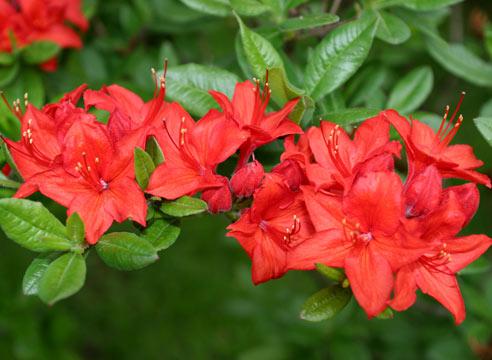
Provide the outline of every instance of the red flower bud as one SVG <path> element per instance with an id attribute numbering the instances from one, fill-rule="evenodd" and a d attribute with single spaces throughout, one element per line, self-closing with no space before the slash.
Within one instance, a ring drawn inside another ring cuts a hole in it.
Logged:
<path id="1" fill-rule="evenodd" d="M 231 209 L 232 205 L 232 197 L 227 178 L 223 177 L 223 186 L 217 188 L 213 188 L 202 191 L 202 200 L 206 201 L 208 205 L 210 212 L 215 213 L 227 211 Z"/>
<path id="2" fill-rule="evenodd" d="M 1 172 L 5 175 L 8 176 L 10 172 L 11 169 L 9 165 L 7 164 L 2 168 Z"/>
<path id="3" fill-rule="evenodd" d="M 252 195 L 256 188 L 258 188 L 263 178 L 264 174 L 264 170 L 262 165 L 256 160 L 252 162 L 248 163 L 235 172 L 231 179 L 230 183 L 232 190 L 236 196 L 241 197 L 249 197 Z"/>

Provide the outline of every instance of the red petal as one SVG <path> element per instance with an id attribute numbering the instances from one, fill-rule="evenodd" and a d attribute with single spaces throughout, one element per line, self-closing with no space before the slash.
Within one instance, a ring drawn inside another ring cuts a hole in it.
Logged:
<path id="1" fill-rule="evenodd" d="M 440 202 L 442 189 L 442 180 L 438 170 L 432 165 L 425 168 L 424 171 L 418 174 L 408 181 L 407 180 L 405 195 L 405 211 L 407 217 L 414 217 L 426 215 L 435 209 Z"/>
<path id="2" fill-rule="evenodd" d="M 147 205 L 145 197 L 142 191 L 133 179 L 126 177 L 122 177 L 117 179 L 116 179 L 109 184 L 109 189 L 103 192 L 105 197 L 105 202 L 104 207 L 106 212 L 112 216 L 117 222 L 122 222 L 129 218 L 139 223 L 144 227 L 146 223 Z"/>
<path id="3" fill-rule="evenodd" d="M 484 254 L 492 244 L 492 239 L 485 235 L 471 235 L 463 237 L 455 238 L 446 241 L 446 250 L 451 256 L 450 261 L 446 266 L 453 272 L 457 272 L 461 270 Z"/>
<path id="4" fill-rule="evenodd" d="M 389 264 L 384 257 L 379 254 L 372 248 L 371 243 L 367 246 L 360 246 L 352 251 L 347 257 L 345 261 L 345 270 L 355 297 L 358 302 L 370 318 L 377 315 L 386 308 L 388 299 L 389 299 L 393 285 L 393 275 Z"/>
<path id="5" fill-rule="evenodd" d="M 341 222 L 344 216 L 341 210 L 341 200 L 337 197 L 332 196 L 317 192 L 316 193 L 312 187 L 305 186 L 301 186 L 301 188 L 309 215 L 316 230 L 319 231 L 328 230 L 336 228 L 341 229 Z"/>
<path id="6" fill-rule="evenodd" d="M 274 240 L 270 238 L 265 232 L 262 237 L 257 243 L 253 251 L 252 262 L 252 279 L 254 284 L 257 285 L 268 280 L 280 277 L 287 271 L 286 264 L 286 253 L 278 246 Z"/>
<path id="7" fill-rule="evenodd" d="M 463 299 L 455 276 L 448 273 L 451 271 L 443 267 L 440 272 L 435 269 L 428 269 L 424 266 L 420 266 L 415 273 L 416 282 L 422 292 L 433 297 L 443 305 L 447 309 L 451 312 L 455 319 L 456 325 L 460 324 L 465 318 L 465 308 Z"/>
<path id="8" fill-rule="evenodd" d="M 248 80 L 241 83 L 237 83 L 235 89 L 232 100 L 232 104 L 234 111 L 234 118 L 237 123 L 240 127 L 247 125 L 251 125 L 256 102 L 256 86 Z"/>
<path id="9" fill-rule="evenodd" d="M 412 266 L 406 266 L 401 268 L 396 275 L 394 290 L 394 297 L 390 300 L 389 305 L 394 309 L 398 311 L 403 311 L 407 309 L 415 303 L 416 299 L 416 294 L 417 286 L 414 275 Z"/>
<path id="10" fill-rule="evenodd" d="M 243 212 L 238 220 L 226 228 L 231 231 L 227 232 L 227 236 L 236 238 L 237 240 L 248 254 L 251 258 L 254 248 L 257 242 L 256 235 L 260 235 L 261 231 L 257 223 L 252 221 L 250 215 L 251 211 L 248 209 Z"/>
<path id="11" fill-rule="evenodd" d="M 343 202 L 343 208 L 345 213 L 356 219 L 360 224 L 364 232 L 372 232 L 376 237 L 380 234 L 391 235 L 396 231 L 399 225 L 399 220 L 402 213 L 402 186 L 401 181 L 396 173 L 380 172 L 376 172 L 366 174 L 357 180 Z"/>
<path id="12" fill-rule="evenodd" d="M 222 181 L 223 185 L 220 187 L 209 189 L 203 190 L 201 198 L 207 202 L 209 211 L 213 213 L 228 211 L 232 208 L 232 198 L 231 191 L 229 187 L 229 183 L 227 178 L 218 176 L 218 181 Z"/>

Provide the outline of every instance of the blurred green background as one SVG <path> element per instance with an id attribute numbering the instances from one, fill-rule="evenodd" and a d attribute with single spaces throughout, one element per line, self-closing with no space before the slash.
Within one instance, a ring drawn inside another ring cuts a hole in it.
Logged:
<path id="1" fill-rule="evenodd" d="M 490 252 L 459 277 L 468 311 L 467 321 L 455 328 L 449 314 L 434 301 L 422 295 L 410 311 L 396 314 L 393 320 L 368 320 L 354 302 L 333 320 L 317 323 L 304 322 L 298 316 L 301 305 L 307 297 L 326 283 L 316 272 L 287 274 L 284 278 L 254 287 L 251 282 L 249 260 L 235 240 L 224 237 L 227 218 L 206 216 L 183 222 L 181 235 L 176 244 L 161 254 L 161 260 L 144 270 L 126 273 L 107 268 L 94 254 L 89 254 L 87 283 L 78 294 L 51 307 L 21 293 L 21 277 L 34 255 L 1 236 L 0 272 L 0 359 L 230 359 L 252 360 L 299 359 L 492 359 L 492 264 Z M 125 85 L 148 99 L 153 95 L 150 67 L 160 68 L 164 57 L 169 58 L 169 82 L 173 81 L 173 66 L 191 63 L 215 66 L 228 70 L 242 79 L 250 76 L 241 61 L 237 22 L 229 10 L 228 0 L 85 0 L 84 7 L 91 20 L 90 30 L 83 35 L 84 47 L 79 51 L 63 50 L 56 73 L 43 73 L 38 67 L 21 63 L 10 81 L 3 81 L 2 87 L 11 99 L 30 91 L 32 101 L 40 105 L 85 82 L 94 88 L 113 83 Z M 473 144 L 478 158 L 485 160 L 484 172 L 492 175 L 492 151 L 471 121 L 478 116 L 492 116 L 492 85 L 479 84 L 450 54 L 448 67 L 426 45 L 425 33 L 414 20 L 430 26 L 448 42 L 462 43 L 468 53 L 480 58 L 485 70 L 491 71 L 492 37 L 487 18 L 492 16 L 490 1 L 465 1 L 451 7 L 442 6 L 424 10 L 402 7 L 398 0 L 343 1 L 336 12 L 344 22 L 374 6 L 396 5 L 380 10 L 403 18 L 412 31 L 409 38 L 396 46 L 375 38 L 372 48 L 360 69 L 337 90 L 317 101 L 311 117 L 303 119 L 304 125 L 326 113 L 342 113 L 345 108 L 383 109 L 399 80 L 414 68 L 429 66 L 434 76 L 429 89 L 416 89 L 424 95 L 418 105 L 425 113 L 408 112 L 433 124 L 446 104 L 455 105 L 461 89 L 468 93 L 462 108 L 465 122 L 455 141 Z M 333 1 L 261 0 L 266 9 L 259 14 L 249 12 L 231 0 L 231 4 L 248 26 L 268 39 L 281 53 L 289 80 L 298 87 L 303 87 L 303 70 L 313 48 L 331 29 L 326 27 L 297 31 L 278 32 L 285 18 L 330 10 Z M 465 232 L 492 235 L 492 192 L 481 187 L 481 209 Z M 274 144 L 259 154 L 274 164 L 281 149 L 280 144 Z M 3 132 L 16 133 L 16 124 L 1 108 Z M 171 91 L 171 97 L 181 101 L 182 91 Z M 3 67 L 0 71 L 0 82 L 7 72 Z M 63 210 L 51 205 L 63 218 Z M 257 6 L 257 0 L 244 1 Z"/>

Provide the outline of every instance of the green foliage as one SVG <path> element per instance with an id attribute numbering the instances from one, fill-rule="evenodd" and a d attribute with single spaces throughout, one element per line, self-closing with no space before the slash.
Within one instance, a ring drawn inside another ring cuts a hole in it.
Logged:
<path id="1" fill-rule="evenodd" d="M 119 270 L 125 270 L 125 271 L 141 269 L 149 265 L 158 259 L 157 251 L 151 242 L 132 233 L 124 232 L 115 232 L 103 236 L 98 242 L 96 246 L 96 250 L 101 259 L 109 266 Z"/>
<path id="2" fill-rule="evenodd" d="M 301 311 L 300 316 L 302 319 L 310 321 L 320 321 L 329 319 L 333 317 L 346 307 L 351 298 L 351 291 L 338 285 L 332 285 L 317 292 L 308 298 L 304 304 Z"/>
<path id="3" fill-rule="evenodd" d="M 176 220 L 168 220 L 161 218 L 153 221 L 143 232 L 142 237 L 151 243 L 157 251 L 160 251 L 169 248 L 175 242 L 179 235 L 181 230 L 179 226 L 179 222 Z"/>
<path id="4" fill-rule="evenodd" d="M 134 165 L 136 181 L 143 191 L 147 188 L 151 175 L 155 168 L 155 165 L 151 156 L 146 152 L 140 148 L 136 147 L 134 150 Z"/>
<path id="5" fill-rule="evenodd" d="M 184 196 L 174 201 L 169 201 L 163 203 L 160 209 L 164 214 L 175 217 L 182 217 L 199 214 L 204 212 L 208 209 L 207 203 L 199 199 L 187 196 Z"/>

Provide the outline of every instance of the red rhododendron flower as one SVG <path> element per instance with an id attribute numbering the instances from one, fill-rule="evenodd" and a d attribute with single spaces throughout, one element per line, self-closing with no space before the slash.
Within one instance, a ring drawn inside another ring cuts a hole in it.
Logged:
<path id="1" fill-rule="evenodd" d="M 253 151 L 260 146 L 269 143 L 282 136 L 302 133 L 302 129 L 288 118 L 289 113 L 293 110 L 299 99 L 290 100 L 280 111 L 268 113 L 265 113 L 270 97 L 270 92 L 268 78 L 262 93 L 258 80 L 255 85 L 249 81 L 236 84 L 235 91 L 231 102 L 226 95 L 216 91 L 210 91 L 210 93 L 215 99 L 221 107 L 228 118 L 232 120 L 242 129 L 248 131 L 249 136 L 246 142 L 241 146 L 240 153 L 240 158 L 238 162 L 238 168 L 242 167 L 248 160 Z"/>
<path id="2" fill-rule="evenodd" d="M 492 239 L 484 235 L 473 235 L 461 237 L 456 237 L 457 233 L 470 221 L 478 207 L 479 194 L 475 184 L 466 184 L 441 190 L 441 179 L 436 169 L 432 166 L 428 168 L 411 183 L 406 191 L 407 203 L 411 205 L 411 211 L 407 211 L 408 220 L 405 225 L 413 234 L 428 242 L 436 244 L 415 261 L 403 267 L 398 271 L 395 284 L 395 294 L 389 305 L 395 309 L 401 311 L 413 305 L 416 299 L 416 289 L 420 289 L 437 300 L 452 313 L 457 324 L 461 323 L 465 318 L 465 311 L 464 304 L 455 274 L 482 255 L 492 244 Z"/>
<path id="3" fill-rule="evenodd" d="M 219 208 L 223 209 L 224 205 L 229 203 L 230 192 L 227 178 L 215 173 L 217 166 L 231 156 L 245 140 L 245 134 L 238 128 L 236 124 L 215 110 L 211 111 L 196 123 L 192 119 L 189 114 L 176 103 L 172 103 L 164 110 L 161 130 L 156 136 L 163 150 L 165 162 L 158 166 L 152 175 L 147 189 L 148 193 L 168 199 L 175 199 L 185 195 L 192 195 L 198 192 L 213 189 L 220 192 L 216 194 L 208 192 L 203 194 L 209 202 L 209 206 L 212 211 Z"/>
<path id="4" fill-rule="evenodd" d="M 386 308 L 393 286 L 393 273 L 402 266 L 415 260 L 424 252 L 425 246 L 417 241 L 401 227 L 400 219 L 403 214 L 402 184 L 400 179 L 394 172 L 369 172 L 359 177 L 343 199 L 322 193 L 317 193 L 310 187 L 303 187 L 306 204 L 312 221 L 318 232 L 316 236 L 317 251 L 303 257 L 303 261 L 314 263 L 322 263 L 331 266 L 344 268 L 355 297 L 370 317 L 375 316 Z M 333 229 L 337 230 L 335 237 Z"/>
<path id="5" fill-rule="evenodd" d="M 463 98 L 463 94 L 458 105 L 458 106 L 448 121 L 449 106 L 447 108 L 438 132 L 436 132 L 427 125 L 415 119 L 409 121 L 393 110 L 388 110 L 383 112 L 383 116 L 389 120 L 399 133 L 405 142 L 409 166 L 409 178 L 419 172 L 428 165 L 434 164 L 444 178 L 460 178 L 491 187 L 490 178 L 474 170 L 483 165 L 483 162 L 477 159 L 474 154 L 471 146 L 462 144 L 456 145 L 449 145 L 461 126 L 463 119 L 461 115 L 455 120 L 456 115 Z"/>
<path id="6" fill-rule="evenodd" d="M 393 169 L 393 155 L 399 155 L 401 146 L 398 142 L 389 140 L 389 124 L 381 115 L 367 120 L 359 126 L 355 133 L 353 142 L 340 126 L 326 121 L 321 122 L 320 128 L 311 128 L 308 132 L 309 143 L 315 158 L 315 164 L 307 164 L 307 176 L 317 189 L 333 192 L 348 191 L 352 183 L 358 174 L 362 174 L 369 171 L 384 171 Z"/>
<path id="7" fill-rule="evenodd" d="M 42 193 L 68 208 L 68 215 L 77 212 L 84 222 L 86 230 L 86 237 L 89 244 L 95 244 L 99 238 L 111 225 L 114 220 L 121 222 L 129 218 L 145 226 L 147 207 L 144 195 L 135 181 L 133 171 L 133 152 L 119 146 L 111 137 L 105 125 L 94 121 L 80 121 L 73 124 L 65 136 L 63 147 L 63 166 L 53 169 L 38 176 L 37 183 Z"/>
<path id="8" fill-rule="evenodd" d="M 36 41 L 51 41 L 64 48 L 69 47 L 80 48 L 82 45 L 79 35 L 69 26 L 65 23 L 68 21 L 82 30 L 86 30 L 88 26 L 87 20 L 82 13 L 80 0 L 22 0 L 11 3 L 5 0 L 0 0 L 0 9 L 2 14 L 7 14 L 5 19 L 0 18 L 3 24 L 2 29 L 3 44 L 1 50 L 12 51 L 12 45 L 5 39 L 9 31 L 13 33 L 18 46 L 24 46 Z"/>
<path id="9" fill-rule="evenodd" d="M 256 284 L 281 276 L 291 269 L 314 270 L 314 264 L 298 263 L 292 259 L 302 259 L 305 252 L 309 252 L 311 245 L 314 230 L 306 210 L 301 193 L 292 192 L 277 175 L 268 174 L 260 188 L 255 192 L 252 206 L 241 214 L 240 219 L 228 227 L 229 232 L 227 235 L 236 238 L 252 260 L 252 280 Z"/>

